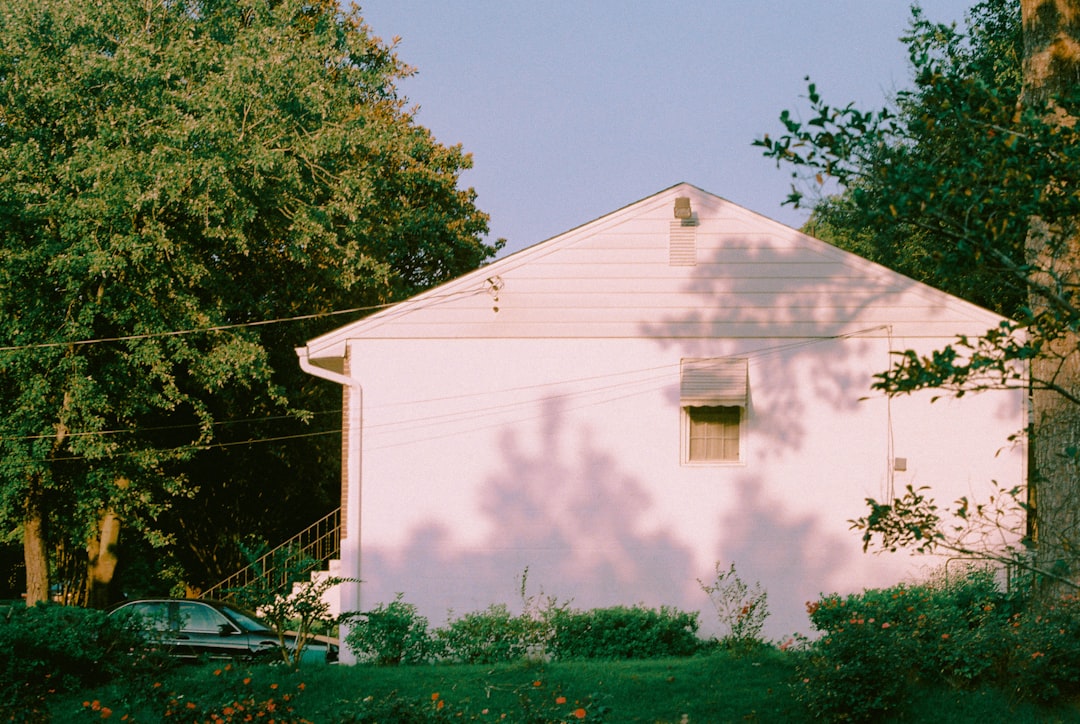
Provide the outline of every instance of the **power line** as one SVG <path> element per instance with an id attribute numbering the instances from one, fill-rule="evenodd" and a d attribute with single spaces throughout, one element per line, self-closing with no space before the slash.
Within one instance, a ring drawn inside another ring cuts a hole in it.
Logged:
<path id="1" fill-rule="evenodd" d="M 168 449 L 154 448 L 147 448 L 116 453 L 101 457 L 92 457 L 85 455 L 74 455 L 41 459 L 36 459 L 21 461 L 24 466 L 43 463 L 66 462 L 85 460 L 105 460 L 154 453 L 163 455 L 188 452 L 197 452 L 274 442 L 278 442 L 331 435 L 340 435 L 341 429 L 264 438 L 256 438 L 240 441 L 186 445 Z"/>
<path id="2" fill-rule="evenodd" d="M 382 304 L 287 317 L 180 330 L 175 330 L 57 342 L 45 342 L 22 345 L 0 346 L 0 352 L 9 352 L 66 347 L 84 346 L 98 344 L 164 338 L 225 331 L 321 318 L 363 312 L 369 312 L 388 309 L 399 306 L 402 302 L 391 302 Z M 477 294 L 474 289 L 426 297 L 422 306 L 407 308 L 409 312 L 424 309 L 452 298 Z"/>
<path id="3" fill-rule="evenodd" d="M 234 329 L 263 326 L 287 322 L 300 321 L 345 314 L 384 309 L 395 304 L 378 305 L 289 317 L 199 328 L 98 338 L 59 342 L 48 342 L 20 345 L 0 346 L 0 352 L 24 351 L 29 350 L 79 346 L 180 336 L 203 333 L 226 331 Z"/>
<path id="4" fill-rule="evenodd" d="M 67 432 L 65 437 L 88 437 L 190 429 L 195 429 L 201 427 L 196 422 L 191 424 L 151 426 L 121 429 L 75 432 Z M 230 425 L 269 422 L 284 420 L 303 420 L 299 415 L 277 415 L 262 417 L 215 421 L 210 423 L 210 427 L 220 427 Z M 54 438 L 56 433 L 15 436 L 0 436 L 0 442 L 29 441 Z M 315 416 L 332 414 L 341 415 L 341 409 L 311 412 L 307 414 Z"/>

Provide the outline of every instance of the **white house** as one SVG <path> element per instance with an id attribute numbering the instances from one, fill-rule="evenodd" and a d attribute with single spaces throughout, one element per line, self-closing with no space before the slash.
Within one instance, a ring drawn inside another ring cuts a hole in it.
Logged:
<path id="1" fill-rule="evenodd" d="M 314 340 L 297 350 L 305 370 L 345 386 L 343 571 L 364 581 L 344 592 L 346 609 L 366 610 L 401 593 L 434 623 L 499 602 L 515 604 L 525 569 L 530 593 L 543 592 L 578 607 L 643 604 L 701 611 L 703 633 L 716 629 L 715 615 L 698 582 L 732 563 L 746 583 L 759 582 L 769 596 L 768 636 L 809 630 L 804 604 L 826 591 L 849 592 L 920 577 L 943 561 L 905 554 L 866 555 L 848 520 L 867 514 L 866 498 L 886 499 L 909 485 L 932 485 L 936 499 L 946 505 L 963 495 L 982 497 L 990 480 L 1011 484 L 1024 481 L 1024 452 L 1008 440 L 1026 424 L 1022 392 L 992 392 L 932 402 L 930 393 L 889 400 L 870 389 L 874 374 L 889 369 L 892 350 L 941 348 L 960 334 L 979 335 L 1000 321 L 994 314 L 793 230 L 688 184 L 680 184 Z"/>

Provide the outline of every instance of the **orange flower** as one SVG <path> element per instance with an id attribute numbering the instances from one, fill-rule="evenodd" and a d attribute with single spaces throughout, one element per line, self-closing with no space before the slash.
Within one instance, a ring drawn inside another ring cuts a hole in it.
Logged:
<path id="1" fill-rule="evenodd" d="M 246 685 L 250 684 L 251 680 L 251 678 L 249 677 L 247 677 L 243 679 L 242 683 L 245 685 Z"/>
<path id="2" fill-rule="evenodd" d="M 538 680 L 537 680 L 533 682 L 533 686 L 536 687 L 541 687 L 542 685 L 542 681 Z"/>
<path id="3" fill-rule="evenodd" d="M 301 682 L 298 686 L 297 688 L 301 691 L 305 690 L 306 686 L 304 682 Z"/>
<path id="4" fill-rule="evenodd" d="M 220 676 L 222 673 L 222 669 L 218 668 L 220 669 L 216 669 L 213 673 L 214 676 Z"/>
<path id="5" fill-rule="evenodd" d="M 272 690 L 276 690 L 278 688 L 278 684 L 274 683 L 275 684 L 271 684 L 270 687 Z"/>
<path id="6" fill-rule="evenodd" d="M 197 705 L 193 702 L 187 702 L 186 704 L 186 708 L 190 710 L 195 709 Z"/>
<path id="7" fill-rule="evenodd" d="M 445 701 L 443 700 L 439 700 L 436 704 L 436 708 L 437 710 L 441 710 L 443 709 L 445 705 Z"/>
<path id="8" fill-rule="evenodd" d="M 435 692 L 431 694 L 431 699 L 433 702 L 438 700 L 439 698 L 439 692 Z"/>
<path id="9" fill-rule="evenodd" d="M 565 704 L 567 700 L 564 696 L 560 696 L 556 698 L 555 702 L 558 706 L 559 705 Z"/>
<path id="10" fill-rule="evenodd" d="M 583 719 L 586 717 L 587 713 L 585 709 L 580 707 L 574 710 L 573 716 L 578 719 Z"/>
<path id="11" fill-rule="evenodd" d="M 101 718 L 104 719 L 110 718 L 113 713 L 111 709 L 107 707 L 101 707 Z"/>

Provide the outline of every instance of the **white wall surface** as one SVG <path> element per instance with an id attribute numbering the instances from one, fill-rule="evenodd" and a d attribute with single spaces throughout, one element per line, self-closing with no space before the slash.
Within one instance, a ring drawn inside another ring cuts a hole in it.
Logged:
<path id="1" fill-rule="evenodd" d="M 438 625 L 451 609 L 460 614 L 498 602 L 517 603 L 520 576 L 528 568 L 529 593 L 544 592 L 579 607 L 643 604 L 701 610 L 703 631 L 715 630 L 715 619 L 696 581 L 733 562 L 745 582 L 759 581 L 769 594 L 771 637 L 808 629 L 803 604 L 821 592 L 850 591 L 917 578 L 933 561 L 907 555 L 866 555 L 847 521 L 866 514 L 865 497 L 881 499 L 909 484 L 931 484 L 940 503 L 981 493 L 989 479 L 1019 483 L 1023 472 L 1022 450 L 999 452 L 1024 422 L 1018 394 L 992 393 L 930 403 L 927 395 L 889 401 L 869 391 L 870 374 L 888 366 L 887 337 L 810 341 L 756 339 L 708 343 L 638 340 L 355 340 L 353 368 L 365 385 L 362 564 L 362 604 L 367 608 L 402 593 Z M 748 356 L 751 402 L 744 434 L 744 464 L 693 468 L 680 464 L 679 361 L 682 356 Z M 890 475 L 890 438 L 896 455 L 907 458 L 907 472 Z"/>
<path id="2" fill-rule="evenodd" d="M 804 605 L 823 592 L 848 592 L 917 578 L 941 562 L 908 555 L 866 555 L 848 521 L 867 514 L 866 497 L 884 500 L 908 485 L 930 485 L 943 507 L 962 496 L 985 498 L 990 480 L 1011 486 L 1023 482 L 1024 454 L 1007 440 L 1025 425 L 1022 391 L 996 392 L 930 403 L 931 393 L 889 400 L 871 391 L 872 376 L 889 368 L 891 350 L 941 348 L 959 334 L 976 335 L 997 324 L 996 316 L 684 184 L 677 186 L 310 342 L 306 353 L 330 369 L 342 369 L 340 359 L 349 348 L 351 372 L 364 388 L 361 605 L 366 609 L 402 593 L 438 626 L 451 609 L 459 614 L 500 602 L 517 603 L 521 575 L 528 568 L 529 595 L 542 591 L 581 608 L 642 603 L 701 610 L 703 632 L 715 632 L 715 619 L 697 581 L 734 562 L 741 578 L 766 588 L 772 613 L 766 632 L 774 638 L 808 629 Z M 749 359 L 749 399 L 742 464 L 691 468 L 680 464 L 679 368 L 682 357 L 741 356 Z M 668 262 L 675 197 L 692 199 L 696 264 L 676 267 Z M 907 471 L 892 474 L 892 455 L 907 458 Z"/>

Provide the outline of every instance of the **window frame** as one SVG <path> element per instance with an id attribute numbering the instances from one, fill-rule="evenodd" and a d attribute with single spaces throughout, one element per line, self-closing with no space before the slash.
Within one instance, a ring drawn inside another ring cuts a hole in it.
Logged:
<path id="1" fill-rule="evenodd" d="M 744 465 L 747 458 L 747 422 L 749 415 L 749 360 L 744 357 L 715 357 L 711 358 L 682 358 L 680 366 L 680 465 L 692 467 L 727 467 Z M 738 454 L 731 458 L 693 459 L 691 455 L 692 439 L 692 411 L 710 408 L 734 408 L 738 415 L 737 424 L 733 424 Z"/>

